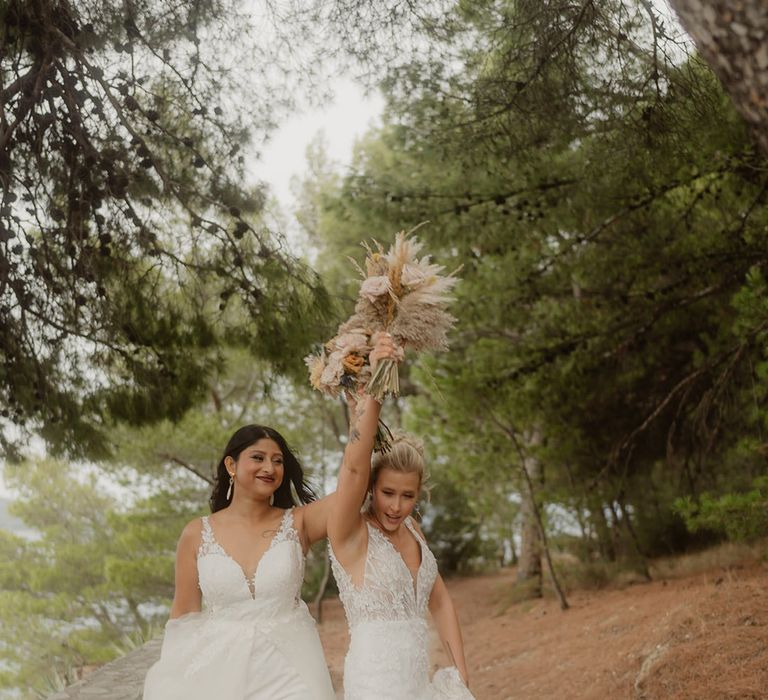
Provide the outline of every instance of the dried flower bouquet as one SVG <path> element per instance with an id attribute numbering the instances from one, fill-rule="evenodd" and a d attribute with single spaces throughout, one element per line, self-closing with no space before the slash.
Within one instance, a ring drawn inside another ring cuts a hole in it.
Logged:
<path id="1" fill-rule="evenodd" d="M 305 360 L 309 368 L 311 385 L 317 390 L 334 397 L 346 390 L 355 396 L 363 390 L 381 402 L 386 395 L 399 395 L 399 376 L 396 362 L 392 360 L 381 361 L 372 375 L 368 357 L 373 347 L 372 337 L 378 332 L 388 331 L 396 344 L 410 352 L 442 350 L 447 348 L 447 333 L 456 320 L 446 309 L 452 300 L 452 291 L 459 280 L 454 273 L 444 274 L 444 267 L 431 262 L 429 256 L 417 257 L 423 245 L 410 233 L 400 232 L 387 252 L 375 240 L 373 246 L 363 244 L 367 253 L 363 268 L 353 262 L 363 277 L 354 314 L 339 327 L 337 334 L 325 344 L 321 353 L 308 356 Z M 381 438 L 386 443 L 386 434 Z"/>

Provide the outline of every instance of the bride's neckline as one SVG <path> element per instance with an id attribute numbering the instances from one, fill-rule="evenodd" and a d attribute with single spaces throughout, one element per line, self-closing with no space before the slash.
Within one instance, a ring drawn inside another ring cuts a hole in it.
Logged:
<path id="1" fill-rule="evenodd" d="M 414 595 L 418 596 L 418 582 L 422 567 L 425 559 L 424 552 L 422 548 L 423 542 L 410 523 L 410 516 L 403 521 L 403 525 L 410 535 L 417 543 L 419 549 L 420 561 L 414 573 L 408 565 L 399 550 L 394 543 L 374 521 L 366 518 L 367 523 L 371 526 L 392 549 L 412 580 Z"/>
<path id="2" fill-rule="evenodd" d="M 255 581 L 261 565 L 266 556 L 273 548 L 277 542 L 280 534 L 286 527 L 286 520 L 293 509 L 288 509 L 281 518 L 277 528 L 274 530 L 264 530 L 263 534 L 270 532 L 274 533 L 271 538 L 269 544 L 259 558 L 252 572 L 249 576 L 241 563 L 227 552 L 216 536 L 215 531 L 207 515 L 205 519 L 210 533 L 211 542 L 218 548 L 223 556 L 232 562 L 239 570 L 242 576 L 252 598 L 255 599 Z"/>

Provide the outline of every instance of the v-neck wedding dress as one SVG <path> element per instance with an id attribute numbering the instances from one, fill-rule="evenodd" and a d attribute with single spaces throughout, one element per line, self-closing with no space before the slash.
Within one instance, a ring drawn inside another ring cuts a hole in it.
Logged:
<path id="1" fill-rule="evenodd" d="M 286 511 L 280 526 L 250 579 L 239 565 L 217 542 L 208 518 L 202 518 L 202 540 L 197 559 L 199 585 L 202 592 L 203 611 L 171 620 L 166 625 L 160 660 L 150 670 L 145 681 L 144 700 L 331 700 L 335 697 L 314 621 L 300 597 L 304 571 L 304 556 L 291 509 Z"/>
<path id="2" fill-rule="evenodd" d="M 429 644 L 427 614 L 429 599 L 438 571 L 435 558 L 409 518 L 403 522 L 419 543 L 421 551 L 421 561 L 415 579 L 397 550 L 378 528 L 367 522 L 368 544 L 362 585 L 356 586 L 330 548 L 330 560 L 350 629 L 350 644 L 344 666 L 344 700 L 471 700 L 473 696 L 461 681 L 455 667 L 439 670 L 431 683 L 429 677 Z"/>

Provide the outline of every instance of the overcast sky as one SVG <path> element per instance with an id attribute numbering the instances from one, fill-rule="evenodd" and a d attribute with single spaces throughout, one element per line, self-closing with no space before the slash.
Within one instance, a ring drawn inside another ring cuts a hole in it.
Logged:
<path id="1" fill-rule="evenodd" d="M 286 119 L 263 152 L 262 158 L 252 166 L 252 171 L 259 179 L 268 183 L 280 204 L 288 211 L 293 200 L 290 188 L 291 177 L 304 175 L 306 170 L 306 148 L 319 132 L 323 132 L 329 157 L 343 166 L 348 165 L 355 140 L 362 136 L 377 120 L 383 111 L 384 99 L 377 93 L 366 96 L 363 89 L 349 78 L 338 78 L 331 87 L 335 98 L 323 108 L 309 110 Z"/>

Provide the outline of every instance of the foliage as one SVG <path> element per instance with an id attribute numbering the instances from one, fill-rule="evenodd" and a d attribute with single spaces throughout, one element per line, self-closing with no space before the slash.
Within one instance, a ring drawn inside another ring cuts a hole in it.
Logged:
<path id="1" fill-rule="evenodd" d="M 295 84 L 300 71 L 279 40 L 271 44 L 263 31 L 256 37 L 257 19 L 269 26 L 269 13 L 254 19 L 239 0 L 207 1 L 172 5 L 154 2 L 66 2 L 62 0 L 11 0 L 0 5 L 3 99 L 0 123 L 0 360 L 0 395 L 3 423 L 40 432 L 53 448 L 73 454 L 104 454 L 105 425 L 117 419 L 139 424 L 179 416 L 200 397 L 209 374 L 221 361 L 220 345 L 239 345 L 280 368 L 300 367 L 298 360 L 312 332 L 312 319 L 323 318 L 324 294 L 312 272 L 285 251 L 285 243 L 260 219 L 265 197 L 263 187 L 245 185 L 244 159 L 255 136 L 263 140 L 287 104 L 285 85 Z M 17 431 L 2 431 L 3 451 L 14 457 Z"/>
<path id="2" fill-rule="evenodd" d="M 422 525 L 432 551 L 437 559 L 440 571 L 444 575 L 482 571 L 495 568 L 505 562 L 504 544 L 512 535 L 513 509 L 500 506 L 496 517 L 487 519 L 483 527 L 478 528 L 477 517 L 464 492 L 460 491 L 448 478 L 442 477 L 442 483 L 433 481 L 430 502 L 422 506 L 425 515 Z"/>
<path id="3" fill-rule="evenodd" d="M 695 532 L 706 530 L 724 534 L 731 541 L 753 541 L 764 536 L 768 530 L 768 477 L 760 477 L 753 482 L 753 489 L 743 493 L 730 493 L 717 497 L 704 493 L 697 500 L 689 497 L 679 499 L 674 505 L 683 517 L 688 528 Z"/>
<path id="4" fill-rule="evenodd" d="M 764 299 L 768 171 L 749 141 L 746 129 L 709 69 L 684 49 L 646 3 L 461 3 L 421 35 L 429 50 L 400 62 L 383 83 L 388 102 L 384 123 L 359 145 L 351 173 L 340 181 L 327 177 L 318 197 L 325 217 L 315 217 L 319 237 L 340 254 L 353 231 L 396 231 L 430 220 L 420 231 L 429 249 L 449 268 L 464 264 L 451 354 L 421 361 L 415 377 L 418 396 L 405 413 L 404 423 L 431 439 L 437 471 L 466 496 L 477 522 L 493 515 L 499 502 L 521 492 L 520 468 L 523 458 L 537 458 L 545 468 L 539 498 L 571 513 L 596 554 L 634 560 L 686 546 L 688 537 L 672 505 L 678 495 L 731 486 L 753 476 L 762 459 L 756 449 L 767 412 L 762 379 L 768 326 Z"/>
<path id="5" fill-rule="evenodd" d="M 0 618 L 3 622 L 0 643 L 4 650 L 4 664 L 0 687 L 26 688 L 28 693 L 43 692 L 56 677 L 72 683 L 79 667 L 106 662 L 119 653 L 115 648 L 131 630 L 145 631 L 156 627 L 165 613 L 164 603 L 172 593 L 173 559 L 176 536 L 183 524 L 200 510 L 200 502 L 194 490 L 180 481 L 173 490 L 164 491 L 147 498 L 139 498 L 129 510 L 121 506 L 120 497 L 104 492 L 105 481 L 94 469 L 88 481 L 79 476 L 77 466 L 47 458 L 6 468 L 5 479 L 21 493 L 11 510 L 38 535 L 33 539 L 22 539 L 2 530 L 1 536 L 3 555 L 0 571 Z"/>

